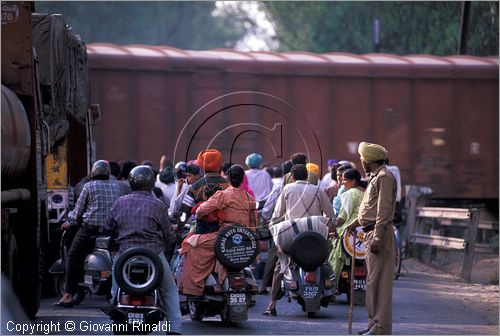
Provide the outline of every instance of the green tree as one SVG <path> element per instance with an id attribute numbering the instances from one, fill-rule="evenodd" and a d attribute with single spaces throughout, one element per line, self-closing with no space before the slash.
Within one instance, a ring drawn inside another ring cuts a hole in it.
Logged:
<path id="1" fill-rule="evenodd" d="M 381 41 L 380 52 L 392 53 L 401 55 L 423 53 L 439 55 L 457 54 L 462 8 L 462 2 L 455 1 L 427 2 L 352 2 L 315 1 L 274 2 L 261 2 L 261 8 L 266 12 L 273 23 L 276 31 L 276 38 L 280 44 L 280 50 L 306 50 L 320 53 L 332 51 L 358 53 L 369 53 L 374 51 L 373 33 L 374 22 L 377 18 L 380 23 L 380 37 Z M 498 2 L 471 2 L 468 47 L 468 54 L 477 55 L 498 55 L 499 24 L 498 9 Z"/>
<path id="2" fill-rule="evenodd" d="M 245 35 L 245 28 L 236 18 L 229 16 L 217 16 L 213 14 L 215 7 L 215 2 L 177 1 L 151 1 L 147 2 L 139 1 L 124 2 L 110 1 L 96 2 L 72 1 L 54 1 L 50 2 L 40 1 L 35 4 L 36 12 L 56 13 L 63 14 L 67 22 L 87 43 L 94 42 L 106 42 L 120 44 L 133 44 L 166 45 L 184 49 L 193 49 L 232 48 Z"/>

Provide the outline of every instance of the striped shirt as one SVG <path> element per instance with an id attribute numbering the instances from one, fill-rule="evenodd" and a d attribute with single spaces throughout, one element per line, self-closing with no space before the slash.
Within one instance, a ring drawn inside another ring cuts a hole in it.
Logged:
<path id="1" fill-rule="evenodd" d="M 95 180 L 86 183 L 83 188 L 74 208 L 68 215 L 68 223 L 71 225 L 90 225 L 99 227 L 104 224 L 112 206 L 121 195 L 120 188 L 116 182 L 112 180 Z"/>
<path id="2" fill-rule="evenodd" d="M 196 203 L 202 202 L 206 200 L 204 190 L 207 184 L 217 184 L 223 191 L 229 185 L 224 177 L 217 173 L 210 172 L 205 174 L 205 176 L 201 178 L 191 185 L 187 193 L 184 197 L 183 202 L 184 207 L 185 207 L 184 211 L 191 213 L 191 209 Z"/>
<path id="3" fill-rule="evenodd" d="M 134 191 L 130 194 L 119 198 L 110 211 L 110 215 L 103 228 L 104 232 L 111 234 L 120 245 L 119 252 L 120 254 L 127 249 L 133 247 L 141 247 L 149 249 L 158 254 L 164 251 L 169 238 L 170 224 L 168 217 L 168 209 L 166 205 L 149 192 L 145 191 Z"/>

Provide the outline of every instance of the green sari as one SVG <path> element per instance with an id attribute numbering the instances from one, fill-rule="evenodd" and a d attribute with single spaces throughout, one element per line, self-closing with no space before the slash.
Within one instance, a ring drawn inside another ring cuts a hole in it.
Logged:
<path id="1" fill-rule="evenodd" d="M 341 194 L 341 208 L 338 217 L 344 219 L 345 221 L 341 226 L 337 228 L 338 238 L 333 238 L 331 242 L 332 244 L 332 248 L 328 260 L 332 267 L 336 277 L 338 287 L 338 281 L 341 272 L 344 265 L 350 265 L 351 258 L 344 252 L 342 245 L 342 239 L 345 231 L 348 226 L 357 219 L 359 207 L 363 198 L 364 192 L 356 188 L 352 188 Z"/>

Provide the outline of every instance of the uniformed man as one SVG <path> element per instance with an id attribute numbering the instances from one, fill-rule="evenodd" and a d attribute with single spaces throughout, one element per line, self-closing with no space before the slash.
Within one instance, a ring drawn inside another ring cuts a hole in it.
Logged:
<path id="1" fill-rule="evenodd" d="M 367 247 L 366 258 L 367 272 L 366 304 L 368 315 L 368 328 L 357 333 L 364 335 L 377 335 L 381 334 L 388 335 L 392 333 L 392 299 L 393 273 L 395 253 L 395 240 L 392 225 L 396 200 L 396 181 L 385 165 L 388 153 L 385 148 L 377 144 L 361 142 L 358 149 L 362 166 L 369 177 L 369 182 L 359 209 L 358 220 L 349 226 L 349 230 L 353 230 L 356 226 L 361 225 L 366 233 L 365 238 L 365 243 Z"/>

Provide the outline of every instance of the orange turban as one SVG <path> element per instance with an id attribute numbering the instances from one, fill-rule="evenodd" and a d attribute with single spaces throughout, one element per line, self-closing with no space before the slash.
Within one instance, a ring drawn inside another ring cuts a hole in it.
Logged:
<path id="1" fill-rule="evenodd" d="M 220 170 L 222 162 L 222 156 L 221 152 L 216 149 L 207 149 L 202 151 L 198 154 L 197 159 L 200 168 L 201 168 L 206 172 L 217 172 Z"/>

